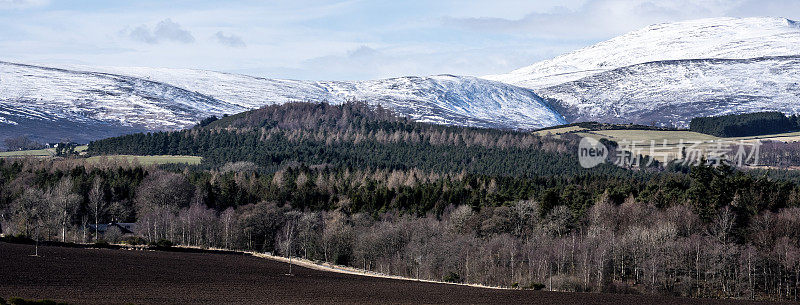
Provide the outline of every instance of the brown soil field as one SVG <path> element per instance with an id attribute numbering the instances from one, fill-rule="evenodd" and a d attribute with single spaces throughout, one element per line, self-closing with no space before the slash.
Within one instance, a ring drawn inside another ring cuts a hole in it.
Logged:
<path id="1" fill-rule="evenodd" d="M 286 263 L 242 254 L 228 254 L 80 248 L 40 246 L 40 257 L 31 256 L 34 246 L 0 242 L 0 298 L 19 297 L 31 299 L 48 299 L 80 304 L 313 304 L 321 303 L 368 304 L 432 304 L 455 303 L 484 304 L 676 304 L 746 304 L 754 302 L 676 298 L 652 296 L 507 290 L 370 277 L 317 270 L 295 266 L 293 276 L 286 275 L 288 268 Z"/>

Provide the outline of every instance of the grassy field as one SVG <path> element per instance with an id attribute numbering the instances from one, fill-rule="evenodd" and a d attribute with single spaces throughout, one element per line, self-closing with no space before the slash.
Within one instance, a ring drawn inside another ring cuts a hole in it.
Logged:
<path id="1" fill-rule="evenodd" d="M 128 162 L 134 163 L 138 162 L 139 164 L 146 165 L 176 164 L 182 163 L 185 164 L 200 164 L 203 158 L 196 156 L 166 155 L 145 156 L 125 155 L 111 155 L 109 156 L 99 156 L 91 157 L 87 159 L 90 162 L 99 162 L 104 158 L 111 160 L 125 160 Z"/>
<path id="2" fill-rule="evenodd" d="M 20 157 L 35 156 L 44 157 L 51 156 L 55 153 L 53 149 L 41 149 L 39 150 L 34 150 L 14 151 L 0 152 L 0 157 Z"/>
<path id="3" fill-rule="evenodd" d="M 168 155 L 142 156 L 130 155 L 110 155 L 108 156 L 98 156 L 86 158 L 88 162 L 98 162 L 104 159 L 117 160 L 123 160 L 131 163 L 136 162 L 143 165 L 180 164 L 178 163 L 189 164 L 200 164 L 203 158 L 196 156 Z M 0 158 L 43 157 L 51 157 L 55 155 L 55 149 L 49 149 L 2 152 L 0 152 Z M 76 146 L 76 151 L 80 154 L 86 150 L 88 146 Z"/>
<path id="4" fill-rule="evenodd" d="M 551 135 L 552 136 L 564 134 L 569 133 L 573 133 L 583 131 L 588 129 L 578 126 L 568 126 L 566 127 L 556 128 L 537 131 L 534 132 L 534 134 L 541 136 Z"/>
<path id="5" fill-rule="evenodd" d="M 682 139 L 684 142 L 689 141 L 703 141 L 703 142 L 716 140 L 716 137 L 689 131 L 670 131 L 648 130 L 600 130 L 596 131 L 581 133 L 587 136 L 600 137 L 610 139 L 616 141 L 620 140 L 635 141 L 642 141 L 646 142 L 655 141 L 660 144 L 665 140 L 669 143 L 679 143 Z"/>
<path id="6" fill-rule="evenodd" d="M 685 142 L 693 142 L 698 141 L 712 143 L 720 141 L 739 141 L 768 140 L 788 142 L 793 142 L 800 141 L 800 132 L 795 132 L 778 134 L 743 137 L 722 138 L 690 131 L 670 131 L 648 130 L 600 130 L 596 131 L 582 131 L 576 132 L 580 135 L 595 137 L 600 137 L 614 140 L 617 139 L 622 139 L 630 141 L 647 141 L 645 142 L 655 141 L 660 144 L 665 140 L 671 144 L 678 143 L 682 140 Z"/>
<path id="7" fill-rule="evenodd" d="M 16 151 L 0 152 L 0 157 L 27 157 L 31 156 L 36 157 L 47 157 L 55 155 L 55 149 L 51 148 L 46 148 L 48 149 L 30 150 Z M 87 145 L 84 145 L 75 147 L 75 151 L 80 153 L 85 151 L 88 147 Z"/>
<path id="8" fill-rule="evenodd" d="M 680 158 L 682 147 L 690 147 L 704 152 L 704 156 L 708 157 L 707 152 L 712 151 L 726 145 L 736 145 L 740 142 L 751 143 L 758 140 L 764 140 L 788 142 L 800 142 L 800 132 L 795 132 L 778 134 L 743 137 L 722 138 L 690 131 L 654 130 L 592 130 L 574 126 L 566 127 L 540 131 L 536 134 L 549 133 L 557 135 L 562 135 L 568 133 L 599 139 L 603 138 L 617 142 L 620 149 L 627 150 L 635 149 L 637 154 L 653 156 L 658 160 L 664 162 Z"/>

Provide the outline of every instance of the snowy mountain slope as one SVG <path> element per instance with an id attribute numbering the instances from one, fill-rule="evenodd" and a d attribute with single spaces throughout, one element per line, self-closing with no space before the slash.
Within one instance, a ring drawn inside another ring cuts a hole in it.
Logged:
<path id="1" fill-rule="evenodd" d="M 530 129 L 561 124 L 566 122 L 535 94 L 529 90 L 501 83 L 473 77 L 442 75 L 423 77 L 408 77 L 363 81 L 307 81 L 272 79 L 200 70 L 130 67 L 101 67 L 92 69 L 153 80 L 197 92 L 247 108 L 256 108 L 264 105 L 297 101 L 326 101 L 330 103 L 342 103 L 348 100 L 360 100 L 377 103 L 417 120 L 435 123 L 498 128 Z"/>
<path id="2" fill-rule="evenodd" d="M 687 127 L 691 117 L 764 111 L 769 110 L 787 113 L 800 113 L 800 56 L 785 56 L 748 59 L 710 59 L 663 61 L 634 65 L 596 74 L 574 81 L 537 90 L 539 94 L 548 98 L 569 121 L 596 121 L 620 123 L 637 123 Z"/>
<path id="3" fill-rule="evenodd" d="M 84 141 L 110 136 L 108 130 L 113 134 L 144 130 L 171 130 L 189 127 L 206 116 L 236 113 L 266 105 L 294 101 L 306 101 L 342 103 L 348 100 L 360 100 L 382 105 L 410 118 L 431 123 L 499 128 L 530 129 L 561 124 L 565 122 L 548 104 L 530 90 L 479 78 L 444 75 L 425 77 L 410 77 L 358 82 L 324 82 L 269 79 L 208 71 L 137 68 L 100 68 L 93 70 L 60 69 L 0 62 L 0 139 L 22 133 L 34 135 L 41 141 L 54 141 L 63 138 Z M 72 128 L 60 128 L 46 132 L 35 125 L 52 126 L 57 123 Z"/>
<path id="4" fill-rule="evenodd" d="M 539 97 L 530 90 L 478 78 L 447 75 L 424 77 L 407 77 L 357 82 L 315 82 L 315 85 L 324 88 L 331 96 L 329 100 L 336 102 L 342 102 L 349 99 L 369 101 L 375 101 L 399 113 L 404 114 L 416 120 L 440 124 L 474 126 L 495 128 L 531 129 L 562 124 L 567 122 Z"/>
<path id="5" fill-rule="evenodd" d="M 89 72 L 83 72 L 0 62 L 0 140 L 22 134 L 30 135 L 40 142 L 67 139 L 82 142 L 123 133 L 147 130 L 169 130 L 178 129 L 194 123 L 208 114 L 217 114 L 244 111 L 244 108 L 176 87 L 132 77 Z"/>
<path id="6" fill-rule="evenodd" d="M 257 108 L 269 104 L 284 103 L 288 101 L 321 100 L 329 97 L 324 88 L 317 86 L 312 82 L 292 80 L 269 79 L 237 74 L 226 73 L 203 70 L 136 67 L 104 67 L 66 66 L 72 70 L 95 71 L 119 75 L 125 75 L 167 84 L 199 93 L 208 96 L 212 96 L 247 109 Z"/>
<path id="7" fill-rule="evenodd" d="M 774 56 L 800 55 L 800 23 L 783 18 L 762 18 L 714 18 L 652 25 L 594 45 L 513 71 L 507 74 L 484 76 L 487 78 L 529 88 L 537 89 L 575 80 L 598 73 L 631 65 L 656 61 L 712 58 L 741 59 Z"/>
<path id="8" fill-rule="evenodd" d="M 151 129 L 176 129 L 195 122 L 203 117 L 200 113 L 219 114 L 246 110 L 244 108 L 176 87 L 132 77 L 101 73 L 72 71 L 68 70 L 0 62 L 0 105 L 15 110 L 21 115 L 42 119 L 67 119 L 73 121 L 95 120 L 114 122 Z"/>
<path id="9" fill-rule="evenodd" d="M 504 74 L 486 77 L 530 88 L 543 97 L 570 121 L 594 121 L 667 125 L 686 127 L 692 117 L 711 115 L 775 110 L 790 113 L 800 112 L 800 60 L 800 23 L 782 18 L 715 18 L 650 26 L 589 47 Z"/>

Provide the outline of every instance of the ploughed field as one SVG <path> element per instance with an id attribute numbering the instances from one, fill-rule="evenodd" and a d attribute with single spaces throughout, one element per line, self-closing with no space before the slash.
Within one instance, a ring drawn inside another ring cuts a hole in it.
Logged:
<path id="1" fill-rule="evenodd" d="M 293 266 L 293 276 L 286 275 L 288 268 L 286 263 L 242 254 L 193 253 L 134 250 L 94 249 L 40 246 L 39 257 L 32 257 L 33 246 L 0 242 L 0 297 L 15 297 L 56 300 L 79 304 L 211 304 L 232 303 L 249 304 L 272 303 L 463 303 L 601 304 L 730 304 L 732 301 L 676 298 L 648 296 L 509 290 L 504 290 L 371 277 L 323 271 Z"/>

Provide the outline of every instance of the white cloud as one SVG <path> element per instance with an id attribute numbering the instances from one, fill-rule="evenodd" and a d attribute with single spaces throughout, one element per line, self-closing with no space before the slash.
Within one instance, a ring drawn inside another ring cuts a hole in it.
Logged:
<path id="1" fill-rule="evenodd" d="M 45 6 L 49 4 L 49 0 L 0 0 L 0 9 L 25 9 Z"/>
<path id="2" fill-rule="evenodd" d="M 589 0 L 575 8 L 555 8 L 545 11 L 535 11 L 516 19 L 488 17 L 443 18 L 445 25 L 472 31 L 499 33 L 520 36 L 554 39 L 605 39 L 652 24 L 684 20 L 726 16 L 737 17 L 767 15 L 789 17 L 793 14 L 800 14 L 800 1 L 792 0 L 779 0 L 770 2 L 758 0 Z"/>
<path id="3" fill-rule="evenodd" d="M 246 47 L 245 43 L 241 37 L 234 34 L 226 34 L 222 31 L 218 31 L 214 36 L 219 43 L 230 47 L 234 47 L 239 48 Z"/>
<path id="4" fill-rule="evenodd" d="M 509 48 L 501 46 L 476 49 L 472 48 L 464 49 L 456 48 L 449 50 L 431 49 L 423 45 L 416 46 L 375 48 L 363 45 L 342 53 L 318 57 L 305 61 L 290 73 L 298 78 L 316 80 L 359 80 L 408 76 L 418 76 L 442 74 L 469 75 L 480 75 L 506 72 L 529 64 L 537 59 L 551 57 L 575 48 L 575 45 L 554 44 L 554 45 L 527 49 L 520 46 Z"/>
<path id="5" fill-rule="evenodd" d="M 129 37 L 134 40 L 151 44 L 154 44 L 158 42 L 157 38 L 153 35 L 148 27 L 144 25 L 141 25 L 130 31 L 128 34 Z"/>
<path id="6" fill-rule="evenodd" d="M 171 3 L 167 5 L 155 0 L 89 2 L 78 5 L 64 1 L 54 1 L 43 7 L 44 0 L 0 0 L 0 60 L 42 63 L 77 63 L 89 65 L 144 66 L 205 69 L 232 72 L 242 72 L 266 77 L 312 79 L 366 79 L 413 75 L 441 74 L 480 75 L 502 73 L 546 59 L 655 23 L 710 17 L 780 16 L 800 20 L 800 0 L 682 0 L 668 1 L 646 0 L 507 0 L 485 1 L 475 0 L 341 1 L 309 0 L 267 2 L 228 2 L 225 6 L 209 1 Z"/>
<path id="7" fill-rule="evenodd" d="M 127 36 L 134 40 L 151 44 L 155 44 L 166 41 L 185 43 L 192 43 L 196 40 L 191 33 L 183 28 L 177 23 L 168 18 L 163 20 L 157 24 L 152 32 L 147 25 L 141 25 L 129 31 L 123 31 L 123 33 L 127 33 Z"/>

